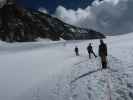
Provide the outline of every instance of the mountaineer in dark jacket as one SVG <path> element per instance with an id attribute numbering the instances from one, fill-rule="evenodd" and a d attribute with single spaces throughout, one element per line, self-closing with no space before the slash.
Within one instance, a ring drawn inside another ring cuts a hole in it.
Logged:
<path id="1" fill-rule="evenodd" d="M 77 46 L 75 46 L 75 52 L 76 56 L 79 56 L 79 50 Z"/>
<path id="2" fill-rule="evenodd" d="M 96 58 L 97 57 L 93 50 L 93 48 L 90 42 L 89 45 L 87 48 L 87 49 L 89 56 L 90 60 L 91 59 L 91 55 L 92 53 L 95 57 Z"/>
<path id="3" fill-rule="evenodd" d="M 101 59 L 102 67 L 104 69 L 108 68 L 107 67 L 107 46 L 102 39 L 101 41 L 100 39 L 99 51 L 99 55 Z"/>

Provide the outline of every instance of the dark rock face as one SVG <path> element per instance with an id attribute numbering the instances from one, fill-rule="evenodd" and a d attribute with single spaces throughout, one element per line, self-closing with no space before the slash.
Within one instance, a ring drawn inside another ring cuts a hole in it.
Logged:
<path id="1" fill-rule="evenodd" d="M 49 38 L 53 40 L 58 40 L 61 38 L 65 39 L 65 40 L 84 39 L 93 39 L 100 38 L 104 38 L 106 37 L 102 34 L 98 32 L 91 30 L 79 28 L 65 23 L 54 17 L 50 16 L 50 15 L 39 12 L 40 11 L 29 10 L 17 7 L 15 4 L 10 4 L 12 5 L 5 5 L 1 8 L 0 9 L 0 39 L 4 41 L 11 42 L 15 42 L 15 41 L 19 42 L 34 41 L 39 37 L 44 38 Z"/>

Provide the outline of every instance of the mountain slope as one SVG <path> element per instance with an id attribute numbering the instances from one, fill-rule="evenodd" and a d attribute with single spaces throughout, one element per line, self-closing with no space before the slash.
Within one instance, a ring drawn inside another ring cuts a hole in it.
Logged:
<path id="1" fill-rule="evenodd" d="M 0 39 L 2 39 L 4 41 L 12 42 L 16 41 L 20 42 L 29 41 L 35 41 L 38 37 L 45 38 L 49 38 L 53 40 L 58 40 L 61 38 L 65 39 L 65 40 L 84 39 L 91 39 L 102 38 L 106 37 L 102 34 L 98 32 L 91 30 L 79 28 L 65 23 L 56 18 L 53 17 L 47 14 L 42 13 L 37 11 L 24 9 L 19 7 L 14 4 L 10 5 L 6 5 L 0 9 L 0 27 L 1 25 L 0 32 Z"/>

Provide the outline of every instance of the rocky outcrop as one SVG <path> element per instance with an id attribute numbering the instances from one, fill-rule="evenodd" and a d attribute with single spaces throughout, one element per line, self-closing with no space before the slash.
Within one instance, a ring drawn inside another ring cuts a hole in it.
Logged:
<path id="1" fill-rule="evenodd" d="M 15 42 L 15 41 L 19 42 L 34 41 L 39 37 L 42 38 L 49 38 L 53 40 L 58 40 L 61 38 L 66 39 L 64 40 L 68 40 L 87 39 L 91 39 L 102 38 L 106 37 L 102 34 L 98 32 L 92 30 L 80 28 L 67 24 L 54 17 L 47 14 L 42 13 L 38 11 L 21 8 L 14 4 L 9 4 L 11 5 L 5 5 L 1 8 L 0 9 L 0 39 L 4 41 L 11 42 Z"/>

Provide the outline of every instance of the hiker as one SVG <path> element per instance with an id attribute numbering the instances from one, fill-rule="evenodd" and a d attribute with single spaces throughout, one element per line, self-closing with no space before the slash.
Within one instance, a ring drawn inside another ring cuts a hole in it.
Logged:
<path id="1" fill-rule="evenodd" d="M 93 50 L 93 48 L 90 42 L 89 45 L 87 48 L 87 49 L 89 56 L 90 60 L 91 59 L 91 55 L 92 53 L 95 57 L 96 58 L 97 57 Z"/>
<path id="2" fill-rule="evenodd" d="M 79 56 L 79 50 L 77 46 L 75 48 L 75 52 L 76 56 Z"/>
<path id="3" fill-rule="evenodd" d="M 99 55 L 101 59 L 102 67 L 104 69 L 108 68 L 107 67 L 107 46 L 102 39 L 101 41 L 100 39 L 99 51 Z"/>

